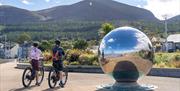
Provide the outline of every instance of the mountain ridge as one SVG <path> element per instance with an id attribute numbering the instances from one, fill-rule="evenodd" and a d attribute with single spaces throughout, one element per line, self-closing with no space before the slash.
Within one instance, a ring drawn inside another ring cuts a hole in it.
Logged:
<path id="1" fill-rule="evenodd" d="M 14 24 L 19 23 L 32 22 L 36 22 L 40 21 L 44 19 L 44 16 L 38 14 L 27 10 L 25 9 L 18 8 L 13 6 L 6 5 L 2 5 L 1 7 L 0 5 L 0 23 L 7 24 Z"/>
<path id="2" fill-rule="evenodd" d="M 140 8 L 128 5 L 114 1 L 110 0 L 85 0 L 81 1 L 71 5 L 66 5 L 58 6 L 50 8 L 37 11 L 29 11 L 25 9 L 17 8 L 18 7 L 8 6 L 4 5 L 0 6 L 0 19 L 1 17 L 0 23 L 7 24 L 25 23 L 28 22 L 39 22 L 58 21 L 68 20 L 87 21 L 102 21 L 121 20 L 135 21 L 138 20 L 159 21 L 150 11 Z"/>
<path id="3" fill-rule="evenodd" d="M 124 20 L 145 20 L 153 20 L 157 21 L 158 19 L 154 17 L 154 16 L 150 11 L 140 8 L 139 8 L 132 6 L 120 3 L 115 1 L 109 0 L 86 0 L 70 5 L 58 6 L 43 10 L 37 11 L 39 15 L 40 14 L 46 16 L 53 20 L 63 20 L 67 19 L 78 20 L 115 20 L 119 19 L 119 20 L 123 19 Z M 57 13 L 58 12 L 60 13 Z M 61 13 L 62 12 L 64 13 Z M 103 14 L 104 13 L 106 14 Z"/>

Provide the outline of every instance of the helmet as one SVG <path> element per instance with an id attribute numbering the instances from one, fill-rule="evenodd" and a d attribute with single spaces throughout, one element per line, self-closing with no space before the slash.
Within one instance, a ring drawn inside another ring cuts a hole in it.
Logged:
<path id="1" fill-rule="evenodd" d="M 36 47 L 38 47 L 38 42 L 33 42 L 33 46 Z"/>
<path id="2" fill-rule="evenodd" d="M 60 45 L 61 41 L 60 43 L 60 40 L 56 39 L 55 42 L 56 45 Z"/>

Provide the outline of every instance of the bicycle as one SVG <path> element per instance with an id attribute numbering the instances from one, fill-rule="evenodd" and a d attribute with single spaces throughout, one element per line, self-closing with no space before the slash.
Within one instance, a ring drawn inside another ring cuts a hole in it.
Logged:
<path id="1" fill-rule="evenodd" d="M 59 72 L 54 68 L 51 68 L 49 72 L 48 79 L 48 84 L 50 88 L 54 88 L 59 80 L 60 80 L 59 76 Z M 66 65 L 63 69 L 63 76 L 62 81 L 63 85 L 65 85 L 67 81 L 68 77 L 68 68 Z"/>
<path id="2" fill-rule="evenodd" d="M 31 83 L 35 78 L 35 74 L 32 74 L 33 70 L 32 67 L 29 67 L 25 68 L 25 69 L 22 76 L 22 82 L 24 87 L 29 87 Z M 38 84 L 40 85 L 42 83 L 44 76 L 44 70 L 43 59 L 40 59 L 39 62 L 39 73 L 38 71 L 39 79 Z"/>

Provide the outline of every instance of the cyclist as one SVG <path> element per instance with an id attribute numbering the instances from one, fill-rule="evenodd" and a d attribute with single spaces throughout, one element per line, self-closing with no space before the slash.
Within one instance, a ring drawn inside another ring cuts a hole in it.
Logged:
<path id="1" fill-rule="evenodd" d="M 62 87 L 64 87 L 62 80 L 63 76 L 63 62 L 62 58 L 65 54 L 64 51 L 60 46 L 60 42 L 61 41 L 57 40 L 55 41 L 55 45 L 53 49 L 52 50 L 53 54 L 52 52 L 53 56 L 52 55 L 53 60 L 53 67 L 54 67 L 57 72 L 58 70 L 58 76 L 60 79 L 60 83 L 58 84 Z"/>
<path id="2" fill-rule="evenodd" d="M 41 85 L 38 83 L 38 76 L 39 66 L 39 62 L 38 62 L 41 57 L 42 57 L 42 53 L 40 49 L 38 49 L 38 43 L 34 42 L 33 45 L 33 46 L 30 52 L 30 56 L 29 54 L 31 61 L 30 62 L 32 66 L 32 70 L 33 68 L 32 72 L 32 76 L 30 77 L 33 77 L 29 79 L 33 79 L 35 75 L 36 79 L 36 85 L 39 86 Z"/>

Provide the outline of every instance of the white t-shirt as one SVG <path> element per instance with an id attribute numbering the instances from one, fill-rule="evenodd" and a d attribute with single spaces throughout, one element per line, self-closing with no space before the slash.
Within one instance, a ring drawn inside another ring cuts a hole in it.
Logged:
<path id="1" fill-rule="evenodd" d="M 39 48 L 33 47 L 32 48 L 30 52 L 30 59 L 39 60 L 42 54 L 41 50 L 37 49 Z"/>

